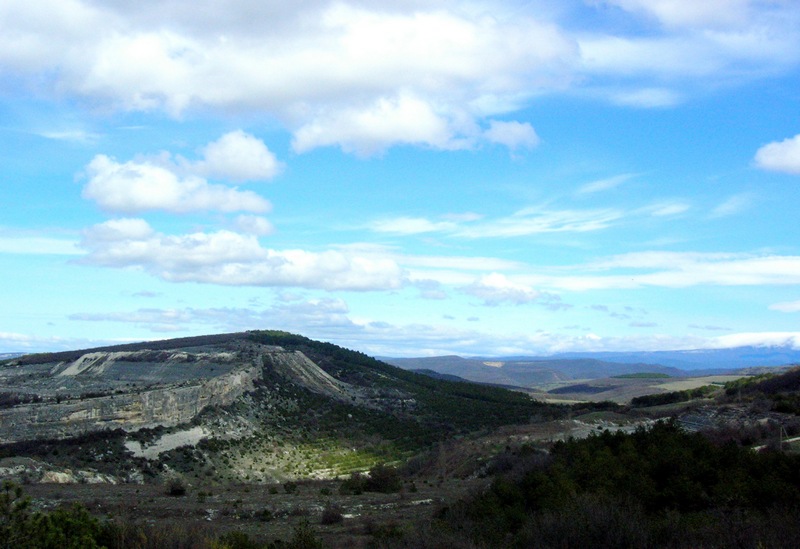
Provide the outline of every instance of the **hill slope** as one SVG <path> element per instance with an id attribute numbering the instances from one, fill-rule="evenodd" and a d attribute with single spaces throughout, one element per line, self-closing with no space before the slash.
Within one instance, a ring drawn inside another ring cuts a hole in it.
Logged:
<path id="1" fill-rule="evenodd" d="M 436 379 L 397 368 L 356 352 L 283 332 L 258 331 L 151 342 L 60 353 L 23 356 L 0 363 L 0 443 L 4 443 L 0 456 L 29 456 L 35 460 L 33 477 L 69 469 L 132 479 L 158 475 L 167 470 L 223 480 L 262 480 L 335 475 L 408 456 L 433 443 L 458 434 L 561 414 L 558 408 L 537 403 L 525 395 L 492 387 Z"/>

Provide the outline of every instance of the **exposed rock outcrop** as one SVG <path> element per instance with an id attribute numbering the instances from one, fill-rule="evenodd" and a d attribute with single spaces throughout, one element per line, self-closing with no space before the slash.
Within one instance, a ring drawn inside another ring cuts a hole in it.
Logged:
<path id="1" fill-rule="evenodd" d="M 253 382 L 261 376 L 261 369 L 254 365 L 230 372 L 214 378 L 178 385 L 168 385 L 155 389 L 54 403 L 43 403 L 24 405 L 0 411 L 0 442 L 4 443 L 35 439 L 56 439 L 72 437 L 92 432 L 121 428 L 127 431 L 159 426 L 171 427 L 191 420 L 207 406 L 216 405 L 223 406 L 231 403 L 245 392 L 253 389 Z"/>
<path id="2" fill-rule="evenodd" d="M 30 360 L 6 363 L 0 370 L 0 393 L 35 395 L 41 402 L 24 401 L 0 410 L 0 444 L 39 439 L 64 439 L 105 430 L 121 429 L 130 432 L 145 428 L 172 427 L 189 422 L 209 406 L 228 406 L 254 388 L 257 381 L 265 379 L 263 371 L 272 371 L 288 381 L 337 400 L 372 404 L 364 390 L 334 378 L 299 351 L 288 351 L 280 347 L 241 340 L 224 344 L 172 349 L 93 350 L 61 360 L 44 357 L 38 362 Z"/>

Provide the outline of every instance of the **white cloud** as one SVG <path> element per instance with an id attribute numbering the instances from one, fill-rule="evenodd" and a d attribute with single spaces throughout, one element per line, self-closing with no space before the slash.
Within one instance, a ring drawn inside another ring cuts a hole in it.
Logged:
<path id="1" fill-rule="evenodd" d="M 296 151 L 332 145 L 361 154 L 372 154 L 399 143 L 447 149 L 462 148 L 489 137 L 513 147 L 532 146 L 535 134 L 524 128 L 497 130 L 482 138 L 480 128 L 487 119 L 519 110 L 539 95 L 571 88 L 600 90 L 610 101 L 641 106 L 670 106 L 694 87 L 685 84 L 713 85 L 733 79 L 757 78 L 795 65 L 800 57 L 799 18 L 795 3 L 736 0 L 614 0 L 595 4 L 620 8 L 615 25 L 586 32 L 581 18 L 570 18 L 571 9 L 542 9 L 541 3 L 518 4 L 491 0 L 469 3 L 446 0 L 387 2 L 308 0 L 294 3 L 205 0 L 202 5 L 166 0 L 146 4 L 81 0 L 6 0 L 0 7 L 0 68 L 6 81 L 35 86 L 39 92 L 82 99 L 96 108 L 149 111 L 162 110 L 176 117 L 194 108 L 214 111 L 267 113 L 293 132 Z M 417 128 L 403 120 L 409 114 L 418 117 Z"/>
<path id="2" fill-rule="evenodd" d="M 372 154 L 397 143 L 418 144 L 444 149 L 461 148 L 474 139 L 474 119 L 510 110 L 539 89 L 563 85 L 578 50 L 555 24 L 535 19 L 536 13 L 507 16 L 508 8 L 500 5 L 471 8 L 445 2 L 380 4 L 360 2 L 339 3 L 306 1 L 288 8 L 273 2 L 204 2 L 202 9 L 165 0 L 145 9 L 118 3 L 102 4 L 70 0 L 33 6 L 13 2 L 0 12 L 0 27 L 10 30 L 0 41 L 0 64 L 34 80 L 46 73 L 60 91 L 90 98 L 95 103 L 128 110 L 162 109 L 175 116 L 194 107 L 269 112 L 295 132 L 294 146 L 298 152 L 332 144 L 362 154 Z M 410 124 L 407 117 L 415 117 L 417 125 Z"/>
<path id="3" fill-rule="evenodd" d="M 623 218 L 623 212 L 611 209 L 579 210 L 547 210 L 537 207 L 533 207 L 520 210 L 508 217 L 462 227 L 454 234 L 469 238 L 500 237 L 515 237 L 546 233 L 573 232 L 589 232 L 608 228 L 615 222 Z"/>
<path id="4" fill-rule="evenodd" d="M 529 278 L 538 284 L 556 288 L 582 291 L 595 289 L 657 287 L 682 288 L 701 285 L 742 286 L 800 284 L 800 257 L 796 256 L 653 251 L 623 254 L 589 264 L 569 267 L 572 272 L 587 272 L 610 271 L 610 273 L 579 276 L 537 276 Z"/>
<path id="5" fill-rule="evenodd" d="M 47 130 L 36 132 L 39 135 L 48 139 L 80 143 L 93 143 L 98 141 L 100 137 L 98 134 L 79 129 L 59 129 L 57 130 Z"/>
<path id="6" fill-rule="evenodd" d="M 479 216 L 471 216 L 460 218 L 451 218 L 447 221 L 432 221 L 426 218 L 412 217 L 404 217 L 384 219 L 370 223 L 369 228 L 376 232 L 404 235 L 431 233 L 441 233 L 463 238 L 504 238 L 528 236 L 536 234 L 570 232 L 580 233 L 601 230 L 608 228 L 625 217 L 624 211 L 609 209 L 577 210 L 550 210 L 539 207 L 528 207 L 520 210 L 511 215 L 495 219 L 483 219 Z M 647 213 L 657 215 L 652 208 Z"/>
<path id="7" fill-rule="evenodd" d="M 520 284 L 508 279 L 505 275 L 498 273 L 492 273 L 481 277 L 471 285 L 463 288 L 464 292 L 479 298 L 483 300 L 485 305 L 495 306 L 505 302 L 517 305 L 533 302 L 541 297 L 541 293 L 533 288 Z"/>
<path id="8" fill-rule="evenodd" d="M 296 131 L 292 144 L 294 151 L 304 152 L 317 147 L 337 144 L 345 151 L 365 156 L 380 152 L 393 144 L 425 145 L 441 149 L 458 149 L 467 146 L 466 142 L 455 138 L 457 131 L 453 126 L 453 121 L 434 111 L 433 106 L 424 100 L 404 94 L 396 98 L 380 98 L 372 104 L 359 108 L 338 109 L 334 112 L 322 114 L 312 122 L 301 127 Z"/>
<path id="9" fill-rule="evenodd" d="M 778 311 L 788 313 L 800 312 L 800 300 L 795 301 L 783 302 L 774 304 L 769 306 L 769 309 Z"/>
<path id="10" fill-rule="evenodd" d="M 729 17 L 736 9 L 715 9 L 712 3 L 687 1 L 679 3 L 668 3 L 678 8 L 673 12 L 687 15 L 685 21 L 661 19 L 668 24 L 658 32 L 643 26 L 640 33 L 598 32 L 584 34 L 579 38 L 583 71 L 602 79 L 614 75 L 618 77 L 610 82 L 616 86 L 625 85 L 627 89 L 609 91 L 614 102 L 642 103 L 646 106 L 668 106 L 683 95 L 678 89 L 690 92 L 699 84 L 712 85 L 758 79 L 767 74 L 783 72 L 800 61 L 800 34 L 797 29 L 800 14 L 792 3 L 760 3 L 744 16 Z M 688 6 L 707 6 L 712 8 L 701 13 Z M 656 0 L 642 5 L 651 6 L 667 4 Z"/>
<path id="11" fill-rule="evenodd" d="M 611 92 L 611 100 L 617 104 L 627 106 L 645 108 L 656 108 L 671 107 L 676 105 L 681 102 L 681 96 L 673 90 L 661 88 L 643 88 L 645 89 L 620 90 Z"/>
<path id="12" fill-rule="evenodd" d="M 374 255 L 365 256 L 338 250 L 315 252 L 300 250 L 277 250 L 262 248 L 255 235 L 246 235 L 224 230 L 211 233 L 195 233 L 175 236 L 158 233 L 142 219 L 117 219 L 96 225 L 86 230 L 81 245 L 88 253 L 80 262 L 109 267 L 136 267 L 167 281 L 209 283 L 218 285 L 316 288 L 330 290 L 383 290 L 399 288 L 404 284 L 405 276 L 401 268 L 391 259 Z"/>
<path id="13" fill-rule="evenodd" d="M 261 140 L 240 130 L 224 134 L 217 140 L 203 147 L 202 152 L 204 159 L 196 164 L 196 168 L 198 172 L 211 177 L 217 177 L 234 181 L 259 180 L 270 179 L 279 173 L 281 166 L 274 155 Z"/>
<path id="14" fill-rule="evenodd" d="M 749 193 L 742 193 L 730 197 L 713 209 L 710 214 L 712 218 L 717 218 L 735 215 L 749 208 L 755 198 L 753 194 Z"/>
<path id="15" fill-rule="evenodd" d="M 654 18 L 664 25 L 672 27 L 700 27 L 739 26 L 747 22 L 751 0 L 704 0 L 699 2 L 694 0 L 600 0 L 604 3 L 617 6 L 627 11 L 638 13 Z"/>
<path id="16" fill-rule="evenodd" d="M 194 175 L 180 176 L 172 166 L 164 166 L 150 160 L 119 162 L 104 155 L 96 155 L 86 168 L 89 180 L 83 190 L 82 196 L 98 203 L 100 207 L 109 212 L 136 213 L 151 210 L 164 210 L 177 213 L 184 213 L 192 211 L 216 211 L 229 212 L 244 211 L 260 213 L 270 210 L 269 202 L 251 191 L 243 191 L 221 185 L 210 184 L 204 179 Z"/>
<path id="17" fill-rule="evenodd" d="M 493 270 L 517 270 L 522 268 L 524 264 L 517 261 L 488 257 L 438 256 L 428 255 L 424 256 L 404 255 L 397 255 L 399 261 L 406 265 L 423 268 L 470 270 L 480 271 Z"/>
<path id="18" fill-rule="evenodd" d="M 202 159 L 193 162 L 180 156 L 174 158 L 166 151 L 149 158 L 141 158 L 121 163 L 105 155 L 97 155 L 87 166 L 85 171 L 89 179 L 83 190 L 83 197 L 97 202 L 103 210 L 128 214 L 151 210 L 164 210 L 176 213 L 196 211 L 246 212 L 261 213 L 271 210 L 269 202 L 254 192 L 208 182 L 204 177 L 213 177 L 236 181 L 267 179 L 276 175 L 282 167 L 262 141 L 238 129 L 201 148 Z"/>
<path id="19" fill-rule="evenodd" d="M 800 174 L 800 133 L 792 138 L 788 138 L 778 142 L 773 142 L 763 146 L 756 152 L 755 159 L 756 165 L 762 169 L 792 174 Z"/>
<path id="20" fill-rule="evenodd" d="M 249 215 L 239 215 L 236 220 L 236 227 L 242 232 L 259 236 L 265 236 L 274 233 L 274 226 L 264 217 Z"/>
<path id="21" fill-rule="evenodd" d="M 685 202 L 675 201 L 664 202 L 651 205 L 643 209 L 649 214 L 656 217 L 665 217 L 683 214 L 691 208 L 691 206 Z"/>
<path id="22" fill-rule="evenodd" d="M 800 332 L 756 332 L 752 333 L 742 333 L 725 335 L 712 338 L 706 342 L 706 348 L 734 348 L 744 346 L 769 347 L 772 346 L 787 346 L 796 349 L 800 349 Z"/>
<path id="23" fill-rule="evenodd" d="M 522 148 L 534 148 L 539 145 L 540 139 L 532 126 L 528 123 L 522 123 L 514 121 L 507 121 L 491 120 L 489 128 L 484 132 L 484 136 L 488 141 L 506 146 L 513 151 Z"/>
<path id="24" fill-rule="evenodd" d="M 376 232 L 404 235 L 422 234 L 432 232 L 450 232 L 458 226 L 452 222 L 434 222 L 424 218 L 408 217 L 395 218 L 376 221 L 370 224 L 370 229 Z"/>
<path id="25" fill-rule="evenodd" d="M 590 182 L 583 185 L 577 190 L 577 194 L 591 194 L 616 188 L 636 176 L 635 174 L 626 173 Z"/>
<path id="26" fill-rule="evenodd" d="M 342 299 L 330 298 L 317 299 L 313 298 L 276 303 L 265 309 L 227 307 L 219 308 L 194 308 L 174 309 L 144 308 L 128 312 L 88 313 L 77 313 L 69 315 L 69 320 L 105 323 L 114 322 L 135 324 L 153 332 L 172 332 L 192 330 L 206 326 L 222 332 L 227 332 L 260 329 L 270 326 L 280 326 L 281 330 L 300 331 L 307 333 L 319 333 L 320 329 L 330 330 L 352 328 L 354 323 L 347 317 L 349 310 L 347 304 Z"/>

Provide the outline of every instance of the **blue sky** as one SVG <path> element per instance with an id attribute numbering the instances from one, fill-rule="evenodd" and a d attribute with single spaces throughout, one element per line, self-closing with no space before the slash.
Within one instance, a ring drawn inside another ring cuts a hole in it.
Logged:
<path id="1" fill-rule="evenodd" d="M 690 349 L 757 344 L 800 344 L 800 4 L 793 0 L 713 0 L 353 1 L 184 1 L 0 0 L 0 271 L 0 351 L 38 351 L 251 329 L 284 329 L 381 356 L 543 354 L 567 351 Z"/>

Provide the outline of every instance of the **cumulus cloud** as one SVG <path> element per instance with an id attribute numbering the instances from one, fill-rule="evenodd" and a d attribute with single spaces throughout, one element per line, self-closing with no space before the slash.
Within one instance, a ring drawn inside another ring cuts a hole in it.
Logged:
<path id="1" fill-rule="evenodd" d="M 210 184 L 204 179 L 193 175 L 181 176 L 168 166 L 164 166 L 150 160 L 119 162 L 105 155 L 96 155 L 85 169 L 89 179 L 82 192 L 84 198 L 95 201 L 103 210 L 128 214 L 152 210 L 164 210 L 176 213 L 212 210 L 226 212 L 244 211 L 262 213 L 270 210 L 269 202 L 252 191 L 244 191 L 222 185 Z"/>
<path id="2" fill-rule="evenodd" d="M 240 130 L 226 134 L 201 149 L 203 159 L 196 164 L 196 168 L 199 172 L 212 177 L 218 177 L 229 180 L 238 181 L 271 179 L 280 172 L 281 166 L 274 155 L 261 140 Z"/>
<path id="3" fill-rule="evenodd" d="M 89 180 L 83 190 L 82 197 L 95 201 L 106 211 L 128 214 L 152 210 L 164 210 L 176 213 L 196 211 L 246 212 L 261 213 L 271 210 L 269 202 L 254 192 L 207 182 L 206 176 L 235 181 L 270 179 L 280 171 L 281 165 L 262 141 L 240 130 L 225 134 L 201 149 L 202 159 L 192 162 L 180 156 L 174 157 L 167 151 L 152 157 L 120 162 L 105 155 L 97 155 L 84 169 Z"/>
<path id="4" fill-rule="evenodd" d="M 225 230 L 209 233 L 200 232 L 181 235 L 169 235 L 157 232 L 143 219 L 115 219 L 91 227 L 85 231 L 81 245 L 89 253 L 81 259 L 82 263 L 120 268 L 127 267 L 139 268 L 164 280 L 176 282 L 197 282 L 236 286 L 296 287 L 332 290 L 382 290 L 398 288 L 404 284 L 405 274 L 394 260 L 374 255 L 368 256 L 337 250 L 314 252 L 302 250 L 275 250 L 262 247 L 254 234 L 242 234 Z"/>
<path id="5" fill-rule="evenodd" d="M 505 275 L 498 273 L 492 273 L 481 277 L 471 285 L 463 288 L 463 291 L 468 294 L 482 299 L 485 305 L 494 306 L 507 302 L 512 304 L 519 305 L 532 302 L 540 298 L 541 292 L 522 284 L 520 284 L 508 279 Z"/>
<path id="6" fill-rule="evenodd" d="M 543 93 L 585 87 L 600 89 L 610 101 L 641 106 L 670 106 L 682 94 L 663 84 L 665 78 L 722 81 L 730 78 L 759 77 L 796 63 L 800 54 L 797 11 L 791 2 L 759 2 L 744 0 L 614 0 L 593 2 L 597 8 L 618 8 L 617 17 L 603 19 L 623 22 L 587 32 L 578 18 L 566 17 L 572 10 L 541 10 L 538 3 L 523 5 L 491 0 L 463 4 L 446 0 L 393 2 L 306 0 L 296 3 L 207 0 L 201 6 L 168 0 L 147 4 L 77 0 L 8 0 L 0 8 L 0 70 L 16 82 L 25 82 L 109 108 L 145 111 L 161 110 L 178 117 L 190 109 L 267 113 L 293 132 L 295 151 L 333 145 L 361 154 L 372 154 L 399 143 L 449 149 L 469 146 L 486 137 L 517 148 L 534 144 L 532 128 L 516 127 L 496 128 L 483 137 L 479 129 L 490 118 L 518 110 Z M 411 127 L 403 117 L 417 116 L 418 127 Z M 623 86 L 611 90 L 605 81 Z M 651 21 L 660 25 L 655 34 Z"/>
<path id="7" fill-rule="evenodd" d="M 127 110 L 162 109 L 176 116 L 193 107 L 269 112 L 295 132 L 294 146 L 297 151 L 334 144 L 365 155 L 397 143 L 419 144 L 446 149 L 461 147 L 474 126 L 473 119 L 507 110 L 541 87 L 549 88 L 571 78 L 564 69 L 573 64 L 577 51 L 574 43 L 555 24 L 537 19 L 535 13 L 507 17 L 503 5 L 471 10 L 444 2 L 425 3 L 303 2 L 288 9 L 273 2 L 204 2 L 203 10 L 164 0 L 146 10 L 119 3 L 101 4 L 70 0 L 48 6 L 12 2 L 0 15 L 10 33 L 0 40 L 0 63 L 26 75 L 49 74 L 59 89 Z"/>
<path id="8" fill-rule="evenodd" d="M 759 148 L 755 156 L 755 162 L 757 166 L 763 169 L 791 174 L 800 174 L 800 134 L 790 138 L 784 139 L 783 141 L 770 143 Z"/>
<path id="9" fill-rule="evenodd" d="M 455 122 L 444 115 L 436 112 L 431 104 L 421 99 L 404 94 L 395 98 L 380 98 L 370 105 L 338 110 L 320 115 L 311 123 L 302 126 L 296 131 L 292 144 L 294 150 L 301 153 L 320 146 L 339 145 L 344 151 L 366 156 L 380 152 L 394 144 L 424 145 L 440 149 L 457 149 L 469 146 L 469 141 L 458 137 Z"/>

